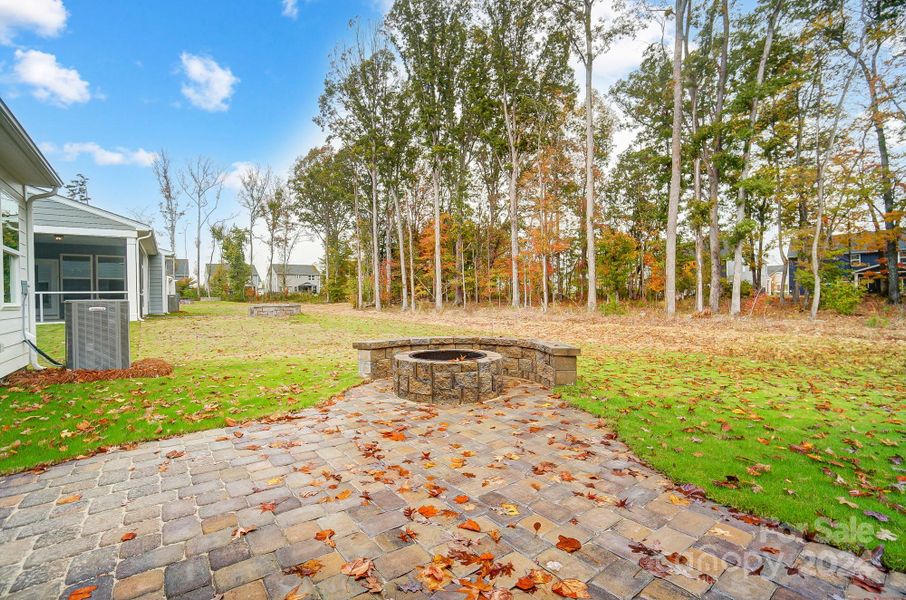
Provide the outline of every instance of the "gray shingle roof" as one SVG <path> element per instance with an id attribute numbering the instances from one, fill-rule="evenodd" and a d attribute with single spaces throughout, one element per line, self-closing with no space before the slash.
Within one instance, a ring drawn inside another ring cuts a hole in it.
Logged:
<path id="1" fill-rule="evenodd" d="M 290 276 L 313 275 L 320 275 L 317 269 L 314 265 L 300 264 L 287 264 L 285 274 Z M 273 272 L 278 275 L 284 275 L 284 265 L 280 264 L 273 264 Z"/>

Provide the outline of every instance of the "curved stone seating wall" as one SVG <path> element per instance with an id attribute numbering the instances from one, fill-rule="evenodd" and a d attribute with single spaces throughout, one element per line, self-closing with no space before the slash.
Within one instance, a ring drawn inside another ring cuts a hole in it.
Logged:
<path id="1" fill-rule="evenodd" d="M 258 304 L 249 306 L 249 316 L 254 317 L 284 317 L 301 314 L 301 304 L 295 303 L 272 304 Z"/>
<path id="2" fill-rule="evenodd" d="M 580 352 L 579 348 L 565 344 L 532 339 L 493 337 L 456 337 L 407 338 L 386 340 L 374 340 L 355 342 L 352 346 L 358 350 L 359 373 L 362 377 L 377 379 L 392 377 L 392 360 L 395 353 L 433 349 L 475 349 L 500 353 L 503 357 L 501 374 L 533 381 L 549 388 L 554 386 L 576 383 L 576 360 Z"/>

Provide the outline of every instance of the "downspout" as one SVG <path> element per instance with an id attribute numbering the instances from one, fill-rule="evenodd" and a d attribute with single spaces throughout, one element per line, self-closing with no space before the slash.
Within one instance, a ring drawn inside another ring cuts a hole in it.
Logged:
<path id="1" fill-rule="evenodd" d="M 141 241 L 148 239 L 153 235 L 153 231 L 149 231 L 146 235 L 136 237 L 136 253 L 139 258 L 139 262 L 141 267 Z M 143 322 L 143 308 L 141 298 L 141 287 L 144 282 L 140 280 L 139 283 L 139 304 L 137 312 L 138 318 L 138 322 Z M 142 279 L 144 275 L 141 269 L 139 269 L 139 274 L 142 274 Z M 150 290 L 146 290 L 146 297 Z M 149 261 L 149 269 L 150 267 L 150 259 Z"/>
<path id="2" fill-rule="evenodd" d="M 38 363 L 37 353 L 41 351 L 37 347 L 37 338 L 30 330 L 28 308 L 30 304 L 29 297 L 31 290 L 30 282 L 34 279 L 35 262 L 34 249 L 34 227 L 31 203 L 35 201 L 51 197 L 57 194 L 59 187 L 55 186 L 48 191 L 29 196 L 27 186 L 23 184 L 22 191 L 26 213 L 26 262 L 27 278 L 22 289 L 21 311 L 23 340 L 29 348 L 29 362 L 33 369 L 41 371 L 44 367 Z"/>

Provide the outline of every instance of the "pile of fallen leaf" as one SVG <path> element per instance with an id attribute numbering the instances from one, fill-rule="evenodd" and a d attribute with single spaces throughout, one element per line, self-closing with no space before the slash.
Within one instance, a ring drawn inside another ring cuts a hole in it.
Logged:
<path id="1" fill-rule="evenodd" d="M 21 370 L 11 374 L 2 383 L 9 387 L 17 387 L 34 391 L 39 391 L 49 386 L 67 383 L 82 383 L 109 380 L 169 376 L 173 370 L 172 364 L 160 359 L 142 359 L 132 363 L 128 369 L 102 370 L 73 370 L 62 368 L 51 368 L 40 370 Z"/>

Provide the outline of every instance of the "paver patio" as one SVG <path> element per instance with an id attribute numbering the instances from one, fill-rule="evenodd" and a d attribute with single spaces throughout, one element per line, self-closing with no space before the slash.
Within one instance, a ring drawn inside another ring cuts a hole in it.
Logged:
<path id="1" fill-rule="evenodd" d="M 74 590 L 95 585 L 91 598 L 280 599 L 295 589 L 298 597 L 333 599 L 379 597 L 340 571 L 344 563 L 370 558 L 387 598 L 462 598 L 460 579 L 475 579 L 482 562 L 464 565 L 459 558 L 484 554 L 496 566 L 490 584 L 519 598 L 557 598 L 552 588 L 560 579 L 586 581 L 591 598 L 774 598 L 878 597 L 864 588 L 881 587 L 883 597 L 904 597 L 906 575 L 883 572 L 857 556 L 802 539 L 711 503 L 690 498 L 664 478 L 639 463 L 599 420 L 563 404 L 537 385 L 510 380 L 504 397 L 483 404 L 439 409 L 396 399 L 385 380 L 350 389 L 342 399 L 300 412 L 297 419 L 217 429 L 119 450 L 0 480 L 0 595 L 12 598 L 66 598 Z M 409 591 L 421 569 L 437 555 L 459 557 L 441 571 L 455 576 L 443 591 Z M 532 569 L 546 570 L 552 577 L 530 596 L 513 586 Z M 283 572 L 315 558 L 321 568 L 308 577 Z M 582 547 L 570 553 L 556 547 L 561 535 L 577 541 Z M 334 530 L 328 542 L 314 539 L 321 530 Z M 459 528 L 469 518 L 480 531 Z"/>

